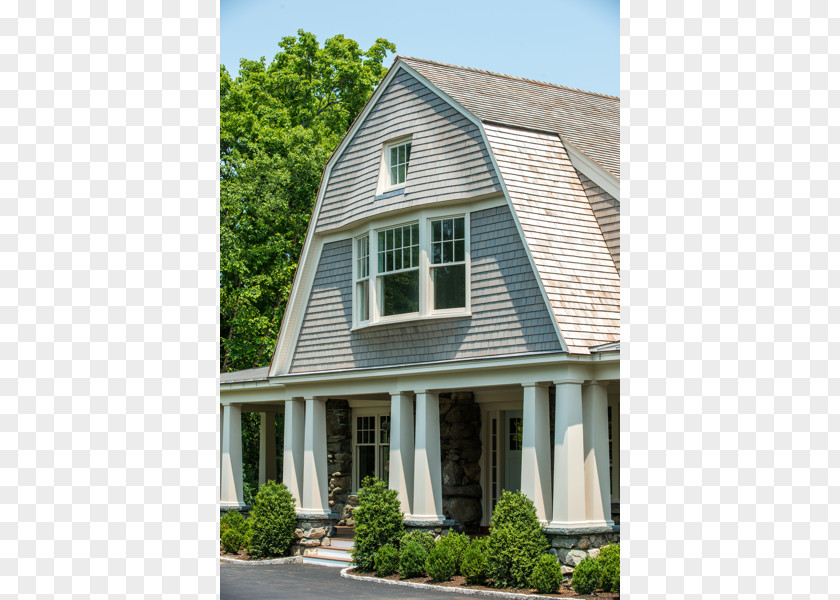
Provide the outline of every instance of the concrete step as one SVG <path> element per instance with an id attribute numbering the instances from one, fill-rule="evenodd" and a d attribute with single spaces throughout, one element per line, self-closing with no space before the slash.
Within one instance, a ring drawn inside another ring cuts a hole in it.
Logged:
<path id="1" fill-rule="evenodd" d="M 353 548 L 354 544 L 353 539 L 331 538 L 330 542 L 331 544 L 329 547 L 349 550 Z"/>
<path id="2" fill-rule="evenodd" d="M 349 550 L 329 547 L 317 547 L 316 557 L 348 563 L 352 561 L 352 558 Z"/>
<path id="3" fill-rule="evenodd" d="M 314 557 L 303 557 L 302 562 L 305 564 L 312 564 L 333 567 L 343 568 L 347 566 L 346 562 L 339 561 Z"/>

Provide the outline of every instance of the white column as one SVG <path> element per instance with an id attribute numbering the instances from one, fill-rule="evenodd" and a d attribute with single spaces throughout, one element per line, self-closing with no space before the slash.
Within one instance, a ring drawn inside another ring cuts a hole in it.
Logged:
<path id="1" fill-rule="evenodd" d="M 538 519 L 543 522 L 549 522 L 551 515 L 551 493 L 549 403 L 548 388 L 544 385 L 530 383 L 523 385 L 523 431 L 522 450 L 521 491 L 533 501 Z"/>
<path id="2" fill-rule="evenodd" d="M 607 392 L 605 382 L 591 382 L 583 385 L 582 406 L 584 441 L 584 462 L 586 497 L 586 517 L 588 521 L 600 524 L 612 525 L 611 512 L 611 501 L 609 471 L 607 405 Z"/>
<path id="3" fill-rule="evenodd" d="M 302 494 L 305 414 L 305 406 L 303 398 L 294 398 L 284 403 L 285 412 L 284 421 L 283 482 L 295 499 L 298 510 L 302 505 Z"/>
<path id="4" fill-rule="evenodd" d="M 276 464 L 276 439 L 275 416 L 275 412 L 261 412 L 260 437 L 259 470 L 259 486 L 264 485 L 269 480 L 276 480 L 277 475 Z"/>
<path id="5" fill-rule="evenodd" d="M 414 425 L 413 402 L 411 394 L 403 392 L 391 394 L 391 429 L 389 462 L 390 466 L 389 479 L 389 487 L 398 491 L 403 514 L 411 515 L 411 503 L 413 487 L 414 467 Z"/>
<path id="6" fill-rule="evenodd" d="M 411 518 L 417 520 L 439 521 L 444 519 L 442 512 L 442 490 L 440 448 L 439 399 L 438 394 L 419 390 L 416 394 L 416 421 L 414 463 L 414 486 Z"/>
<path id="7" fill-rule="evenodd" d="M 555 426 L 554 449 L 554 478 L 552 527 L 573 527 L 586 525 L 585 487 L 584 476 L 584 444 L 581 381 L 564 380 L 555 382 Z"/>
<path id="8" fill-rule="evenodd" d="M 327 453 L 326 432 L 326 399 L 318 398 L 307 398 L 304 430 L 303 471 L 303 482 L 301 511 L 310 514 L 317 514 L 330 515 L 328 495 Z"/>
<path id="9" fill-rule="evenodd" d="M 241 406 L 233 404 L 224 406 L 222 430 L 221 506 L 234 507 L 240 507 L 245 506 L 243 499 L 242 457 L 241 418 Z"/>

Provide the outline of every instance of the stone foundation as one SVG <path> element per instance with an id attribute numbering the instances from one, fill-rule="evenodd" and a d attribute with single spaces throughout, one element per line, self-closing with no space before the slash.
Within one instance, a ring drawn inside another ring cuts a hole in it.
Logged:
<path id="1" fill-rule="evenodd" d="M 334 514 L 329 517 L 314 517 L 302 515 L 298 518 L 292 544 L 289 550 L 289 556 L 315 556 L 318 547 L 326 547 L 331 545 L 331 539 L 335 533 L 334 526 L 338 516 Z"/>
<path id="2" fill-rule="evenodd" d="M 403 522 L 406 532 L 419 531 L 423 531 L 431 533 L 434 537 L 436 541 L 453 529 L 454 521 L 450 519 L 442 521 L 431 522 L 427 521 L 416 521 L 405 518 Z"/>
<path id="3" fill-rule="evenodd" d="M 556 556 L 563 567 L 563 575 L 570 575 L 573 568 L 588 556 L 597 557 L 602 547 L 611 543 L 620 543 L 620 528 L 616 526 L 583 528 L 578 530 L 549 528 L 543 529 L 551 545 L 549 552 Z"/>

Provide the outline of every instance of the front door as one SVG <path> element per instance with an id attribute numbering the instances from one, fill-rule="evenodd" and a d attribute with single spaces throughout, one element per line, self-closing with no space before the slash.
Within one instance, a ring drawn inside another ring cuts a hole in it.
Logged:
<path id="1" fill-rule="evenodd" d="M 385 411 L 354 411 L 354 429 L 353 433 L 354 443 L 354 456 L 355 474 L 353 484 L 355 490 L 359 489 L 366 476 L 373 476 L 388 482 L 389 475 L 390 417 Z"/>
<path id="2" fill-rule="evenodd" d="M 519 490 L 521 485 L 522 445 L 522 427 L 523 411 L 504 411 L 504 433 L 503 442 L 505 466 L 504 473 L 504 489 L 512 491 Z"/>

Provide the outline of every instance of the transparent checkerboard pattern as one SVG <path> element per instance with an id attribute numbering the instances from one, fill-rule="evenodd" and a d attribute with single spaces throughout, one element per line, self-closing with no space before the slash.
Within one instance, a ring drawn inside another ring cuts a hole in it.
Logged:
<path id="1" fill-rule="evenodd" d="M 42 2 L 8 0 L 0 4 L 0 455 L 0 598 L 215 598 L 218 591 L 217 469 L 218 211 L 218 7 L 216 2 Z"/>
<path id="2" fill-rule="evenodd" d="M 837 598 L 840 527 L 835 519 L 840 501 L 840 382 L 838 364 L 840 329 L 840 187 L 838 183 L 840 80 L 840 4 L 828 2 L 656 2 L 621 3 L 622 265 L 622 589 L 627 598 Z"/>

